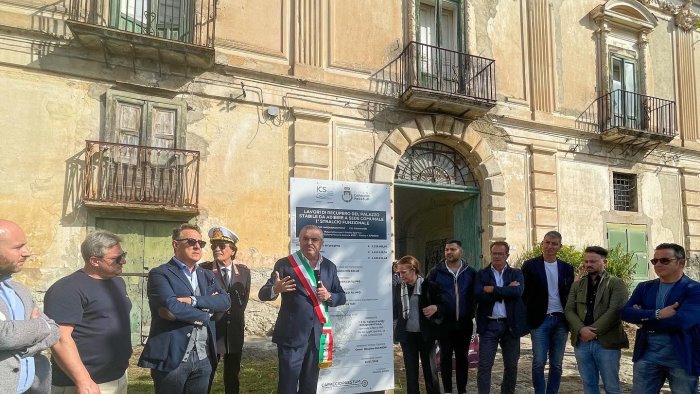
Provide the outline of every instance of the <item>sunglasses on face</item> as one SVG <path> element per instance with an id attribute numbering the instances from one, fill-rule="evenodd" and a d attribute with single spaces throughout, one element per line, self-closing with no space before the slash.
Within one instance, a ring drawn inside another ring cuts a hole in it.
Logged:
<path id="1" fill-rule="evenodd" d="M 663 265 L 668 265 L 671 261 L 678 260 L 677 258 L 660 258 L 658 259 L 652 259 L 649 261 L 653 264 L 651 265 L 657 265 L 655 264 L 660 263 Z"/>
<path id="2" fill-rule="evenodd" d="M 127 252 L 123 252 L 123 253 L 117 256 L 112 258 L 108 258 L 102 257 L 102 259 L 112 261 L 113 263 L 120 264 L 120 263 L 125 261 L 127 256 Z"/>
<path id="3" fill-rule="evenodd" d="M 200 248 L 204 248 L 206 245 L 206 241 L 198 240 L 191 238 L 183 238 L 181 239 L 176 239 L 176 241 L 184 241 L 186 242 L 188 246 L 192 247 L 198 244 Z"/>
<path id="4" fill-rule="evenodd" d="M 214 250 L 218 249 L 222 250 L 226 249 L 226 248 L 228 244 L 224 243 L 222 244 L 216 243 L 212 243 L 211 245 L 211 249 Z"/>

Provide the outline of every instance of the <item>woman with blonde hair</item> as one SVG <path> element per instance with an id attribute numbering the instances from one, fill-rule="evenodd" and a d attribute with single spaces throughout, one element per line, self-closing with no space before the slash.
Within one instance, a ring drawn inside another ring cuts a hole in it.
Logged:
<path id="1" fill-rule="evenodd" d="M 397 321 L 394 334 L 394 340 L 401 344 L 407 380 L 407 394 L 418 394 L 419 358 L 422 365 L 427 393 L 440 393 L 439 384 L 435 362 L 435 354 L 436 326 L 441 323 L 443 306 L 440 297 L 440 291 L 432 282 L 426 281 L 420 274 L 420 263 L 414 256 L 403 256 L 397 263 L 399 272 L 402 282 L 400 286 L 395 286 L 393 293 L 393 303 L 394 317 Z"/>

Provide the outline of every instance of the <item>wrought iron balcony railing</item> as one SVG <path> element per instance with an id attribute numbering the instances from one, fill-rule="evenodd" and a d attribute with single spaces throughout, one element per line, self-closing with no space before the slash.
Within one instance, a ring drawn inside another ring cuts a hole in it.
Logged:
<path id="1" fill-rule="evenodd" d="M 496 101 L 495 72 L 495 60 L 471 55 L 447 49 L 412 41 L 407 45 L 399 56 L 382 69 L 373 75 L 377 92 L 390 96 L 399 97 L 411 88 L 418 88 L 453 96 L 461 97 L 493 105 Z"/>
<path id="2" fill-rule="evenodd" d="M 82 199 L 85 204 L 96 203 L 119 204 L 163 207 L 173 209 L 196 210 L 198 206 L 200 153 L 196 151 L 130 145 L 96 141 L 86 141 L 85 167 Z"/>
<path id="3" fill-rule="evenodd" d="M 202 47 L 213 48 L 216 16 L 216 0 L 70 0 L 68 20 L 117 30 L 144 36 L 151 36 L 196 45 Z"/>
<path id="4" fill-rule="evenodd" d="M 590 132 L 601 133 L 613 129 L 624 129 L 643 132 L 672 139 L 676 135 L 675 114 L 675 102 L 622 90 L 615 90 L 596 99 L 576 120 L 578 128 Z"/>

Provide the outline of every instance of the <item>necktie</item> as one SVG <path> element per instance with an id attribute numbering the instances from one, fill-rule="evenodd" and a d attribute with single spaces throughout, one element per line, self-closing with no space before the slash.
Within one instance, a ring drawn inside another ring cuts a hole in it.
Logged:
<path id="1" fill-rule="evenodd" d="M 222 268 L 223 274 L 224 283 L 227 288 L 229 287 L 230 279 L 229 272 L 229 268 Z"/>

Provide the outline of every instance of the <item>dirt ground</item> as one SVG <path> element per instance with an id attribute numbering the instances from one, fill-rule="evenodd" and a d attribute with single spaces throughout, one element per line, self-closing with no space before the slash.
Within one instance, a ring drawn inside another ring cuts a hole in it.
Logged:
<path id="1" fill-rule="evenodd" d="M 582 392 L 582 386 L 576 364 L 573 348 L 568 341 L 565 352 L 563 370 L 562 381 L 559 392 L 565 394 L 578 394 Z M 532 348 L 529 334 L 521 339 L 521 356 L 519 364 L 519 372 L 516 393 L 533 393 L 531 382 Z M 246 341 L 246 349 L 244 349 L 244 359 L 251 357 L 270 359 L 270 362 L 276 362 L 276 353 L 274 345 L 269 342 L 269 338 L 256 337 Z M 623 349 L 622 354 L 620 372 L 621 388 L 623 393 L 630 393 L 632 388 L 632 352 L 633 342 L 628 349 Z M 394 393 L 404 393 L 405 376 L 400 347 L 396 344 L 394 348 L 395 360 L 395 380 L 396 386 Z M 500 351 L 497 356 L 492 374 L 492 393 L 500 393 L 500 384 L 503 371 Z M 470 369 L 469 373 L 468 388 L 468 393 L 476 393 L 476 369 Z M 628 327 L 628 336 L 632 343 L 634 336 L 634 327 Z M 664 388 L 661 393 L 670 393 L 670 389 Z M 604 391 L 601 385 L 601 393 Z"/>

